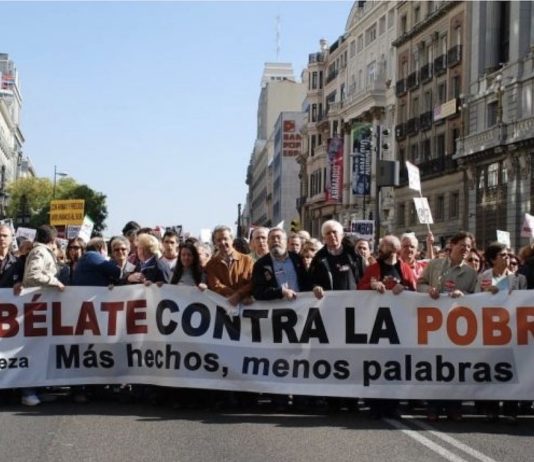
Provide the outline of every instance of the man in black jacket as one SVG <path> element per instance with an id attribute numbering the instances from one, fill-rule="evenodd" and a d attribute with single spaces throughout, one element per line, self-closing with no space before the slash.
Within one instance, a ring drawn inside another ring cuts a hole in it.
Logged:
<path id="1" fill-rule="evenodd" d="M 287 234 L 282 228 L 272 228 L 268 234 L 268 239 L 269 253 L 258 259 L 254 265 L 252 278 L 253 284 L 253 295 L 258 300 L 265 300 L 284 299 L 291 300 L 296 298 L 298 292 L 309 290 L 309 285 L 307 281 L 305 268 L 302 260 L 300 256 L 292 252 L 287 252 Z"/>
<path id="2" fill-rule="evenodd" d="M 312 261 L 310 269 L 314 294 L 319 299 L 323 298 L 325 290 L 355 290 L 357 284 L 363 273 L 363 260 L 361 256 L 355 252 L 354 248 L 343 244 L 343 229 L 341 224 L 334 220 L 329 220 L 322 224 L 321 231 L 325 245 L 322 249 L 319 250 Z"/>

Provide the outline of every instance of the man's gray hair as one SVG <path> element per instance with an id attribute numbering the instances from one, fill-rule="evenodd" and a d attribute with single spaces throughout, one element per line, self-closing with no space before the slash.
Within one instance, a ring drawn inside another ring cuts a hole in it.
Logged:
<path id="1" fill-rule="evenodd" d="M 342 236 L 344 234 L 343 229 L 343 227 L 340 222 L 339 222 L 335 220 L 327 220 L 322 224 L 321 229 L 321 235 L 324 237 L 326 233 L 326 229 L 329 228 L 337 229 Z"/>
<path id="2" fill-rule="evenodd" d="M 219 225 L 215 227 L 212 233 L 212 241 L 214 245 L 215 243 L 216 234 L 220 232 L 225 232 L 226 230 L 229 234 L 230 235 L 230 239 L 233 240 L 233 234 L 232 230 L 229 226 L 225 225 Z"/>

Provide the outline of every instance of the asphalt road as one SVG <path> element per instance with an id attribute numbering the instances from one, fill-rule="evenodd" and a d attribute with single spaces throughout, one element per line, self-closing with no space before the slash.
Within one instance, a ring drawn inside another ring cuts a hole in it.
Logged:
<path id="1" fill-rule="evenodd" d="M 124 404 L 116 402 L 94 402 L 82 405 L 62 401 L 29 408 L 16 404 L 0 405 L 0 461 L 23 462 L 147 461 L 151 462 L 222 461 L 250 462 L 279 461 L 359 461 L 400 461 L 421 462 L 450 460 L 454 462 L 473 461 L 530 461 L 534 459 L 534 416 L 521 417 L 515 427 L 503 422 L 489 423 L 480 417 L 468 417 L 462 422 L 441 421 L 430 426 L 423 418 L 405 415 L 401 418 L 372 420 L 365 413 L 309 414 L 274 413 L 266 411 L 250 413 L 238 412 L 227 413 L 195 410 L 180 410 L 146 404 Z"/>

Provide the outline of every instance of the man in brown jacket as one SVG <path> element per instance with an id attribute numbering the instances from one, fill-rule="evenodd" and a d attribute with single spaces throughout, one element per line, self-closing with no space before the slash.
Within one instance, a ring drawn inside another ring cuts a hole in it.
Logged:
<path id="1" fill-rule="evenodd" d="M 239 303 L 248 304 L 252 303 L 251 293 L 252 291 L 252 272 L 254 263 L 252 258 L 236 251 L 233 246 L 233 238 L 231 230 L 229 227 L 222 225 L 215 228 L 212 235 L 213 244 L 217 248 L 218 252 L 209 261 L 206 266 L 207 280 L 208 288 L 213 291 L 218 293 L 223 296 L 227 297 L 228 302 L 233 306 L 237 306 Z"/>

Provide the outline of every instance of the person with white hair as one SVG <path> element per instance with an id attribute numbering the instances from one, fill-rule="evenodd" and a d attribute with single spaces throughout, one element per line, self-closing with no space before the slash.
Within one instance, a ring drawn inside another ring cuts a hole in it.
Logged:
<path id="1" fill-rule="evenodd" d="M 400 257 L 411 269 L 416 279 L 418 279 L 422 274 L 424 269 L 428 264 L 430 258 L 431 260 L 433 253 L 433 245 L 434 239 L 432 233 L 429 232 L 426 239 L 427 247 L 429 250 L 429 259 L 422 260 L 418 258 L 419 254 L 419 242 L 414 233 L 406 233 L 401 236 L 401 244 Z"/>
<path id="2" fill-rule="evenodd" d="M 269 229 L 265 227 L 257 227 L 252 231 L 251 236 L 250 245 L 252 252 L 251 256 L 255 262 L 256 261 L 269 253 L 268 242 L 268 235 Z"/>
<path id="3" fill-rule="evenodd" d="M 343 244 L 343 238 L 344 232 L 341 224 L 334 220 L 329 220 L 322 224 L 321 232 L 325 245 L 315 255 L 310 267 L 311 279 L 315 296 L 320 300 L 324 295 L 324 291 L 331 290 L 353 290 L 357 288 L 357 284 L 363 273 L 363 260 L 361 256 L 355 252 L 353 248 Z"/>

